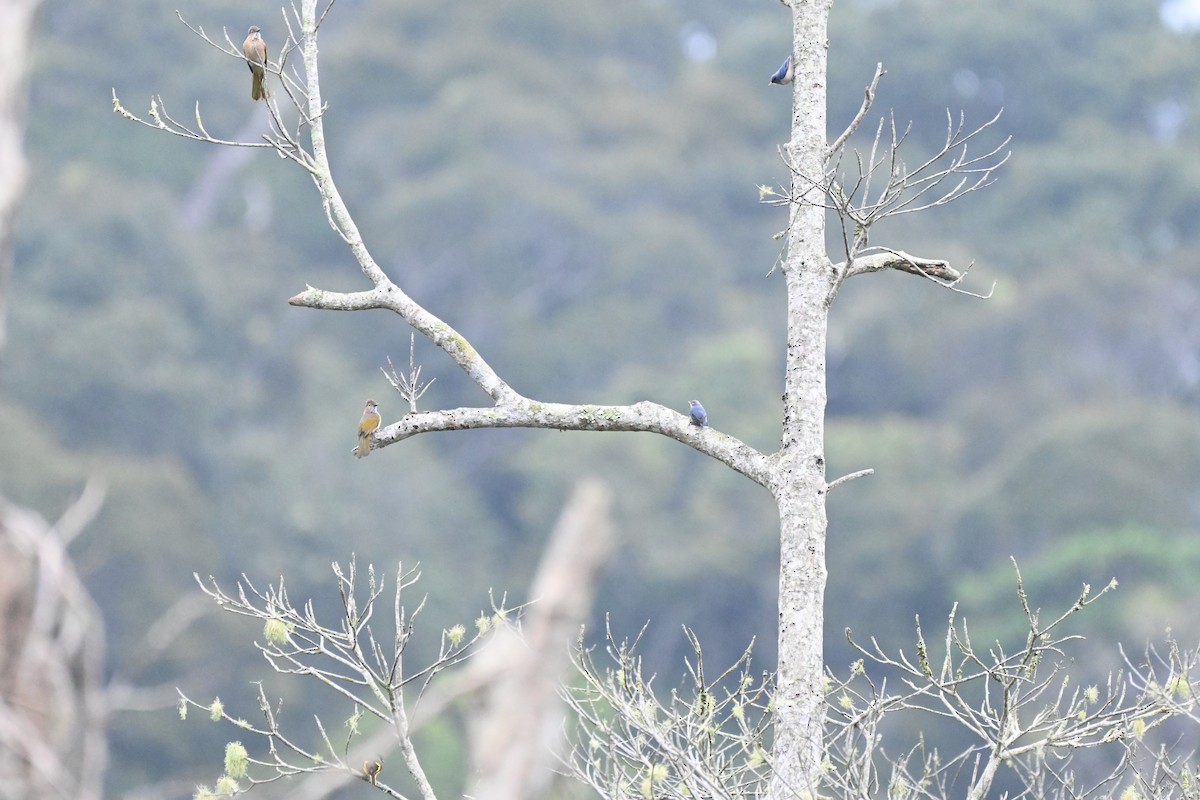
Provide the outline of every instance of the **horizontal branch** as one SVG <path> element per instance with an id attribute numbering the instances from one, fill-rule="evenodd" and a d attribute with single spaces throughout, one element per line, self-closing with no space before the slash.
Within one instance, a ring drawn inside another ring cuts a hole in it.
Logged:
<path id="1" fill-rule="evenodd" d="M 631 406 L 581 405 L 542 403 L 525 398 L 506 384 L 467 341 L 450 326 L 418 304 L 382 275 L 376 289 L 350 293 L 330 292 L 311 287 L 289 299 L 289 305 L 325 310 L 348 311 L 383 309 L 394 311 L 446 353 L 497 403 L 491 407 L 471 407 L 436 411 L 411 413 L 376 433 L 374 443 L 379 448 L 421 433 L 482 428 L 544 428 L 561 430 L 654 432 L 675 439 L 717 459 L 769 489 L 774 483 L 773 460 L 736 438 L 707 427 L 701 428 L 692 423 L 691 417 L 647 400 Z"/>
<path id="2" fill-rule="evenodd" d="M 708 427 L 700 427 L 692 423 L 689 416 L 648 400 L 625 406 L 541 403 L 517 395 L 511 400 L 487 408 L 469 407 L 407 414 L 397 422 L 380 429 L 375 435 L 375 446 L 382 447 L 427 432 L 492 428 L 539 428 L 569 431 L 620 431 L 656 433 L 678 441 L 718 460 L 770 490 L 775 480 L 775 459 L 733 437 Z"/>
<path id="3" fill-rule="evenodd" d="M 932 278 L 944 283 L 952 285 L 962 280 L 966 274 L 951 267 L 948 261 L 914 256 L 901 251 L 889 250 L 856 257 L 848 266 L 843 262 L 837 265 L 839 271 L 845 270 L 844 276 L 848 278 L 856 275 L 893 269 L 928 278 Z"/>
<path id="4" fill-rule="evenodd" d="M 223 146 L 257 148 L 271 148 L 278 149 L 275 144 L 268 141 L 249 142 L 221 139 L 210 135 L 204 127 L 199 110 L 199 102 L 195 106 L 196 125 L 195 129 L 189 127 L 166 112 L 164 103 L 159 95 L 153 95 L 150 100 L 149 120 L 144 119 L 127 110 L 123 105 L 113 87 L 112 92 L 113 111 L 129 121 L 179 137 Z"/>

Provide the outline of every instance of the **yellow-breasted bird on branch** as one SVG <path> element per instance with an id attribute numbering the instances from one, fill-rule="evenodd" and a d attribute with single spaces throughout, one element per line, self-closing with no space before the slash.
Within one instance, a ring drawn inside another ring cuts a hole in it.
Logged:
<path id="1" fill-rule="evenodd" d="M 367 400 L 364 409 L 358 428 L 358 443 L 353 454 L 359 459 L 369 455 L 371 448 L 371 440 L 374 433 L 379 427 L 381 422 L 381 416 L 378 411 L 378 404 L 373 400 Z"/>
<path id="2" fill-rule="evenodd" d="M 376 785 L 377 779 L 382 769 L 382 762 L 381 758 L 377 757 L 363 761 L 363 774 L 365 779 L 369 781 L 372 785 Z"/>

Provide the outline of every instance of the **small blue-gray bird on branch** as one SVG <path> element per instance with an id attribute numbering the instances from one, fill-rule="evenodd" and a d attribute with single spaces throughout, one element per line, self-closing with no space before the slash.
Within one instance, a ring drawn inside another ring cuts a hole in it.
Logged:
<path id="1" fill-rule="evenodd" d="M 689 400 L 691 423 L 698 426 L 703 427 L 707 426 L 707 414 L 704 408 L 698 400 Z"/>
<path id="2" fill-rule="evenodd" d="M 784 85 L 792 83 L 794 76 L 794 67 L 791 55 L 789 55 L 777 71 L 770 77 L 770 84 L 779 85 Z"/>

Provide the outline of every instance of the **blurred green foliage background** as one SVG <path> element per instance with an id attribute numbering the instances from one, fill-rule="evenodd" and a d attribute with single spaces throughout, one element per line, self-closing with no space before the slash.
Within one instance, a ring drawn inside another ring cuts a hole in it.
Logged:
<path id="1" fill-rule="evenodd" d="M 378 368 L 407 360 L 409 329 L 387 313 L 329 314 L 286 306 L 305 284 L 348 291 L 367 286 L 302 173 L 266 151 L 216 149 L 153 133 L 111 114 L 111 88 L 137 114 L 159 93 L 170 112 L 187 121 L 196 101 L 213 135 L 254 140 L 265 126 L 244 65 L 199 42 L 159 3 L 47 0 L 36 51 L 27 141 L 32 173 L 17 233 L 8 345 L 0 355 L 0 491 L 53 517 L 95 475 L 111 488 L 105 512 L 73 550 L 105 615 L 114 677 L 168 689 L 162 710 L 122 712 L 114 722 L 110 786 L 115 796 L 175 775 L 188 787 L 215 774 L 228 731 L 174 714 L 170 686 L 257 714 L 248 681 L 265 676 L 248 626 L 209 616 L 149 666 L 137 657 L 148 627 L 201 576 L 288 579 L 292 596 L 333 598 L 330 560 L 422 563 L 431 647 L 440 627 L 472 620 L 494 586 L 521 601 L 542 545 L 573 480 L 596 474 L 612 484 L 625 543 L 606 578 L 597 610 L 630 634 L 652 619 L 645 655 L 663 674 L 676 675 L 686 648 L 678 625 L 695 627 L 713 664 L 731 661 L 754 634 L 763 668 L 773 664 L 778 530 L 769 495 L 721 466 L 661 437 L 506 431 L 420 437 L 355 461 L 353 431 L 365 397 L 380 399 L 386 423 L 402 412 Z M 914 122 L 907 157 L 919 162 L 943 141 L 947 108 L 977 125 L 1004 108 L 998 133 L 1012 133 L 1014 156 L 996 185 L 953 206 L 880 226 L 871 242 L 974 265 L 971 288 L 996 295 L 984 302 L 893 273 L 856 278 L 843 289 L 830 319 L 828 475 L 876 468 L 830 497 L 827 655 L 835 667 L 849 659 L 843 628 L 898 646 L 910 642 L 915 613 L 935 629 L 955 599 L 981 635 L 1020 635 L 1010 556 L 1019 559 L 1035 604 L 1063 608 L 1086 582 L 1122 581 L 1120 591 L 1081 620 L 1097 668 L 1115 663 L 1117 642 L 1139 649 L 1170 625 L 1183 640 L 1200 636 L 1200 339 L 1200 66 L 1193 32 L 1168 28 L 1153 0 L 980 3 L 841 1 L 832 14 L 830 135 L 851 119 L 877 61 L 887 68 L 875 112 Z M 759 202 L 757 186 L 788 179 L 776 149 L 788 136 L 790 92 L 766 84 L 791 44 L 787 9 L 769 0 L 512 0 L 502 3 L 340 0 L 322 32 L 322 73 L 334 174 L 378 262 L 416 299 L 457 327 L 517 390 L 541 400 L 608 403 L 704 401 L 713 426 L 772 451 L 779 433 L 784 304 L 776 260 L 784 212 Z M 217 0 L 180 6 L 188 21 L 240 41 L 250 23 L 261 25 L 274 57 L 286 33 L 275 3 Z M 486 398 L 429 345 L 417 342 L 432 407 L 486 403 Z M 439 778 L 454 786 L 459 746 L 442 726 L 429 734 Z M 301 688 L 272 681 L 271 690 L 302 706 Z"/>

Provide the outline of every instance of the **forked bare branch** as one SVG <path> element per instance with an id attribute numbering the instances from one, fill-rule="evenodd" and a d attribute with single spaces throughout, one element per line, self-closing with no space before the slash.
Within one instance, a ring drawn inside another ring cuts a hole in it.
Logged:
<path id="1" fill-rule="evenodd" d="M 999 121 L 1000 113 L 974 129 L 968 129 L 962 113 L 956 122 L 948 111 L 946 135 L 940 149 L 911 168 L 900 155 L 912 129 L 910 124 L 902 129 L 897 126 L 893 113 L 880 120 L 868 151 L 853 150 L 850 169 L 843 168 L 847 157 L 846 145 L 873 104 L 878 82 L 886 73 L 880 64 L 866 90 L 863 104 L 845 131 L 828 147 L 825 172 L 819 175 L 806 175 L 795 168 L 781 148 L 781 154 L 792 175 L 792 187 L 786 191 L 759 185 L 760 202 L 787 208 L 797 203 L 823 208 L 836 213 L 845 261 L 835 266 L 837 278 L 830 301 L 847 277 L 892 268 L 929 279 L 943 287 L 972 297 L 987 298 L 992 293 L 980 294 L 957 288 L 971 268 L 956 270 L 947 261 L 909 255 L 894 249 L 868 246 L 872 227 L 881 220 L 943 206 L 993 183 L 996 171 L 1008 161 L 1011 136 L 977 156 L 971 153 L 970 145 Z"/>
<path id="2" fill-rule="evenodd" d="M 410 334 L 410 347 L 409 368 L 407 373 L 398 373 L 388 356 L 388 369 L 380 368 L 391 386 L 398 392 L 408 405 L 410 412 L 414 413 L 418 411 L 417 402 L 437 378 L 424 382 L 420 380 L 422 365 L 415 363 L 415 334 Z"/>
<path id="3" fill-rule="evenodd" d="M 279 76 L 299 119 L 295 136 L 284 128 L 276 101 L 268 98 L 273 131 L 260 142 L 236 142 L 212 137 L 199 120 L 195 126 L 186 125 L 161 111 L 161 98 L 153 98 L 149 121 L 124 109 L 114 89 L 114 110 L 131 121 L 190 140 L 231 146 L 268 147 L 304 168 L 315 183 L 328 224 L 344 243 L 373 288 L 353 293 L 329 292 L 310 286 L 287 301 L 293 306 L 327 310 L 389 309 L 444 352 L 492 401 L 492 405 L 417 414 L 411 398 L 409 413 L 401 420 L 378 430 L 374 444 L 381 448 L 422 432 L 501 427 L 551 427 L 563 430 L 617 430 L 653 432 L 670 437 L 717 459 L 769 489 L 775 484 L 777 456 L 768 456 L 737 439 L 706 426 L 693 426 L 688 415 L 648 401 L 624 406 L 546 404 L 523 396 L 509 386 L 463 335 L 406 294 L 374 260 L 334 180 L 326 148 L 316 35 L 332 3 L 326 3 L 318 14 L 316 0 L 306 0 L 283 17 L 289 35 L 278 64 L 271 64 L 270 73 Z M 199 38 L 233 58 L 245 60 L 226 32 L 224 45 L 212 39 L 200 27 L 184 22 Z M 303 74 L 285 71 L 286 59 L 295 50 L 303 60 Z M 307 128 L 308 145 L 301 144 L 300 131 Z"/>
<path id="4" fill-rule="evenodd" d="M 845 140 L 840 136 L 830 154 L 832 163 L 823 177 L 815 182 L 825 190 L 825 207 L 837 213 L 841 225 L 847 262 L 853 262 L 866 245 L 873 225 L 883 219 L 943 206 L 992 183 L 996 171 L 1008 161 L 1011 136 L 979 155 L 971 155 L 970 144 L 998 122 L 1000 113 L 978 127 L 968 130 L 962 112 L 956 123 L 948 110 L 946 136 L 940 149 L 912 168 L 901 157 L 901 150 L 911 130 L 911 124 L 902 130 L 897 127 L 893 113 L 880 121 L 867 156 L 855 150 L 853 171 L 842 170 Z"/>

